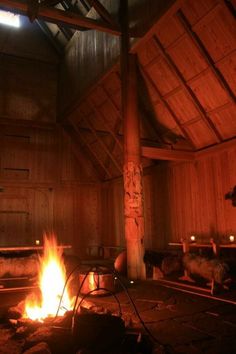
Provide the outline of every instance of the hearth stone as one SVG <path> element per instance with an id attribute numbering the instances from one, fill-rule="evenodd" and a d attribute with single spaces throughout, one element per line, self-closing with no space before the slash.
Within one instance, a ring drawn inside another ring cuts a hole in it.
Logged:
<path id="1" fill-rule="evenodd" d="M 83 349 L 90 350 L 94 353 L 98 354 L 102 354 L 106 353 L 110 351 L 114 348 L 120 347 L 122 342 L 125 337 L 125 326 L 124 322 L 120 317 L 116 316 L 96 314 L 82 314 L 75 317 L 73 332 L 73 338 L 75 345 L 78 349 Z"/>
<path id="2" fill-rule="evenodd" d="M 23 354 L 50 354 L 52 353 L 47 343 L 43 342 L 41 342 L 37 344 L 24 352 Z"/>

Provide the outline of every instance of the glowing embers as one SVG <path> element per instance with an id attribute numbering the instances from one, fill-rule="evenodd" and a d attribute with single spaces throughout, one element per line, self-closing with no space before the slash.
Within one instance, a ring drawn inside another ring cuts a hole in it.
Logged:
<path id="1" fill-rule="evenodd" d="M 20 16 L 13 13 L 1 10 L 0 11 L 0 24 L 2 24 L 13 27 L 18 28 L 20 27 Z"/>
<path id="2" fill-rule="evenodd" d="M 68 290 L 63 291 L 66 279 L 66 272 L 62 257 L 62 249 L 58 248 L 55 236 L 51 234 L 48 238 L 45 234 L 44 239 L 44 249 L 43 256 L 39 258 L 39 263 L 40 267 L 39 272 L 39 281 L 40 295 L 32 294 L 26 299 L 25 312 L 23 317 L 33 319 L 31 320 L 43 321 L 45 318 L 55 316 L 57 313 L 60 317 L 64 315 L 66 311 L 70 310 L 72 307 L 71 301 L 68 294 Z M 60 299 L 63 292 L 63 300 Z M 60 308 L 58 309 L 60 303 Z"/>

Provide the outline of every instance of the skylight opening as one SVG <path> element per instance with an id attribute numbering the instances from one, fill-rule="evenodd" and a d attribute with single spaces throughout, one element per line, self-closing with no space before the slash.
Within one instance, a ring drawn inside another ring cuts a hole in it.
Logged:
<path id="1" fill-rule="evenodd" d="M 20 27 L 20 16 L 6 11 L 0 10 L 0 24 L 2 24 L 13 27 L 18 28 Z"/>

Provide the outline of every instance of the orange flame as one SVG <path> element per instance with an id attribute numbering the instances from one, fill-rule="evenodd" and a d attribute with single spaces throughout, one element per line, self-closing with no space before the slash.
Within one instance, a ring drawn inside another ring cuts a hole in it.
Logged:
<path id="1" fill-rule="evenodd" d="M 66 272 L 62 257 L 63 248 L 58 248 L 55 235 L 44 235 L 44 249 L 43 256 L 39 258 L 40 265 L 39 278 L 39 285 L 41 293 L 41 299 L 34 294 L 26 299 L 26 303 L 24 317 L 29 318 L 33 320 L 37 320 L 42 322 L 45 318 L 55 316 L 58 310 L 58 316 L 63 316 L 66 312 L 72 308 L 72 304 L 68 294 L 68 290 L 65 289 L 59 312 L 58 309 L 66 279 Z"/>

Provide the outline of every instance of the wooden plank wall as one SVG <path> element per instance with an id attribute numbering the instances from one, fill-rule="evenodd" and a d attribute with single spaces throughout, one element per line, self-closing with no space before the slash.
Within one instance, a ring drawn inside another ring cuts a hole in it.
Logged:
<path id="1" fill-rule="evenodd" d="M 92 167 L 81 158 L 81 162 L 73 153 L 69 139 L 57 129 L 31 128 L 12 125 L 1 125 L 1 136 L 0 159 L 1 163 L 0 176 L 0 184 L 2 189 L 0 201 L 0 246 L 34 244 L 36 239 L 42 240 L 43 231 L 55 231 L 61 242 L 73 244 L 76 250 L 81 252 L 85 250 L 87 244 L 97 242 L 100 237 L 99 219 L 100 201 L 100 185 L 94 176 Z"/>
<path id="2" fill-rule="evenodd" d="M 236 223 L 235 210 L 230 201 L 224 199 L 225 194 L 231 190 L 236 183 L 236 170 L 234 162 L 236 155 L 236 148 L 207 157 L 202 157 L 193 163 L 178 164 L 170 166 L 168 170 L 169 190 L 168 197 L 171 208 L 170 220 L 171 234 L 171 241 L 179 241 L 181 237 L 188 237 L 193 233 L 201 240 L 205 242 L 209 241 L 212 236 L 223 241 L 228 239 L 229 234 L 236 234 Z"/>
<path id="3" fill-rule="evenodd" d="M 77 32 L 70 41 L 67 46 L 63 64 L 61 67 L 61 77 L 60 94 L 63 99 L 60 102 L 62 111 L 66 110 L 73 103 L 80 97 L 83 96 L 84 92 L 93 84 L 118 60 L 120 52 L 120 37 L 97 31 L 86 31 L 84 32 Z M 145 0 L 133 0 L 129 1 L 130 17 L 130 26 L 135 32 L 135 37 L 141 37 L 145 33 L 158 17 L 160 17 L 165 11 L 175 0 L 163 0 L 159 1 Z M 119 1 L 103 0 L 101 2 L 118 23 Z M 89 18 L 99 18 L 95 10 L 91 9 L 89 13 Z"/>
<path id="4" fill-rule="evenodd" d="M 15 57 L 10 55 L 2 55 L 0 58 L 0 75 L 1 79 L 0 84 L 0 118 L 14 119 L 18 119 L 45 122 L 56 122 L 57 79 L 57 74 L 58 68 L 54 64 L 26 58 Z"/>
<path id="5" fill-rule="evenodd" d="M 182 163 L 171 163 L 163 162 L 156 166 L 146 169 L 143 180 L 145 212 L 145 248 L 163 249 L 167 247 L 168 242 L 178 242 L 182 238 L 188 238 L 191 234 L 195 234 L 198 240 L 208 243 L 211 237 L 226 242 L 230 234 L 236 234 L 236 209 L 232 206 L 230 201 L 224 198 L 225 194 L 231 190 L 236 183 L 236 166 L 234 162 L 236 157 L 236 147 L 226 151 L 205 157 L 201 157 L 197 161 Z M 103 190 L 103 214 L 107 215 L 103 225 L 103 234 L 106 238 L 103 242 L 108 245 L 112 243 L 118 245 L 125 245 L 122 214 L 123 210 L 123 189 L 121 180 L 114 181 L 105 183 L 105 193 Z M 111 235 L 115 235 L 113 239 Z"/>
<path id="6" fill-rule="evenodd" d="M 57 67 L 51 63 L 43 62 L 36 60 L 3 55 L 0 59 L 0 67 L 1 75 L 4 79 L 0 81 L 0 246 L 34 245 L 36 240 L 42 240 L 43 231 L 55 231 L 61 243 L 73 244 L 75 252 L 82 254 L 90 243 L 99 242 L 100 238 L 99 214 L 100 206 L 100 185 L 90 163 L 84 158 L 79 146 L 75 146 L 70 139 L 56 123 L 57 79 Z"/>
<path id="7" fill-rule="evenodd" d="M 102 224 L 102 243 L 107 246 L 125 246 L 124 229 L 123 188 L 123 178 L 119 178 L 112 181 L 103 183 L 102 188 Z"/>
<path id="8" fill-rule="evenodd" d="M 120 37 L 97 31 L 86 31 L 84 32 L 77 32 L 72 38 L 66 48 L 63 64 L 61 67 L 61 76 L 60 95 L 62 99 L 60 101 L 62 112 L 78 99 L 90 85 L 96 81 L 114 62 L 119 57 L 119 38 Z M 107 0 L 105 2 L 108 11 L 113 14 L 118 12 L 119 2 Z M 98 16 L 96 12 L 92 9 L 89 13 L 89 17 L 96 19 Z"/>

